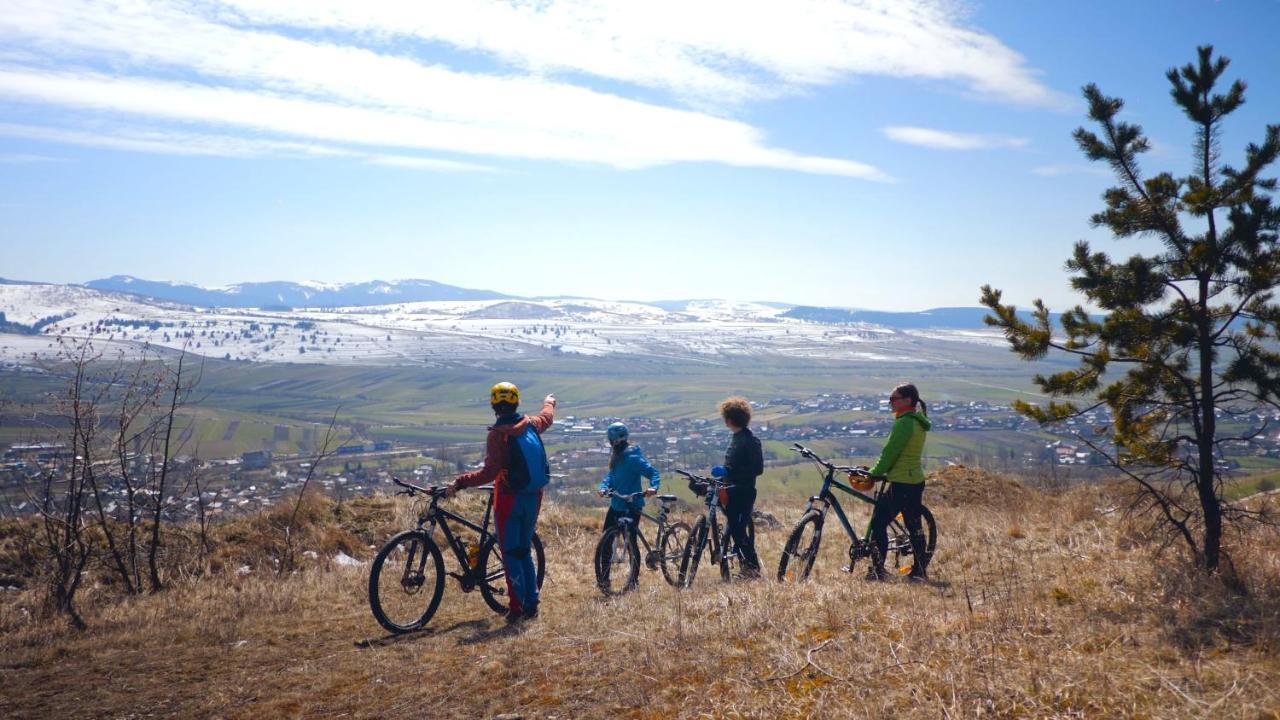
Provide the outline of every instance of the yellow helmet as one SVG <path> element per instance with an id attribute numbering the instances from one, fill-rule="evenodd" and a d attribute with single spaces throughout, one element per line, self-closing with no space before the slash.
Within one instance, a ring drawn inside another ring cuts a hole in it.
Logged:
<path id="1" fill-rule="evenodd" d="M 519 405 L 519 390 L 515 385 L 509 382 L 500 382 L 491 387 L 491 406 L 495 406 L 501 403 L 507 403 L 513 405 Z"/>

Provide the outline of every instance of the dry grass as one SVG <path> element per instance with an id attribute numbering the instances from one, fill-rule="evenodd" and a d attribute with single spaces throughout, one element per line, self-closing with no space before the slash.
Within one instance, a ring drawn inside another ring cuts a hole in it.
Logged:
<path id="1" fill-rule="evenodd" d="M 255 531 L 269 541 L 270 519 L 256 518 L 222 536 L 228 565 L 258 557 L 254 572 L 196 577 L 161 595 L 119 599 L 94 596 L 84 634 L 29 615 L 29 594 L 12 593 L 0 607 L 0 717 L 490 717 L 509 712 L 526 717 L 883 717 L 911 710 L 920 717 L 1280 717 L 1280 543 L 1270 534 L 1240 538 L 1233 549 L 1245 594 L 1179 571 L 1172 560 L 1153 561 L 1140 537 L 1124 530 L 1104 489 L 1089 488 L 1051 496 L 1000 480 L 1000 493 L 983 493 L 984 476 L 956 471 L 934 481 L 926 495 L 942 533 L 931 585 L 869 584 L 838 571 L 846 548 L 832 522 L 812 582 L 796 586 L 764 581 L 723 586 L 710 571 L 689 591 L 679 593 L 645 570 L 638 592 L 606 602 L 593 587 L 589 559 L 601 514 L 546 506 L 539 530 L 547 548 L 549 567 L 541 618 L 518 629 L 507 628 L 478 598 L 450 586 L 428 632 L 387 638 L 367 611 L 366 570 L 330 564 L 327 552 L 344 547 L 367 558 L 367 541 L 406 521 L 408 509 L 351 504 L 339 527 L 324 504 L 309 519 L 308 542 L 328 544 L 317 560 L 289 577 L 267 571 L 267 551 L 250 552 Z M 774 564 L 786 533 L 804 505 L 799 500 L 770 507 L 785 526 L 758 539 L 766 565 Z"/>

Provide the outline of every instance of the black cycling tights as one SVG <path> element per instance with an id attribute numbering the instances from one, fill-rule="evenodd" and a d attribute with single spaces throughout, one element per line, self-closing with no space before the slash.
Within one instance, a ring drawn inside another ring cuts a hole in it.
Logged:
<path id="1" fill-rule="evenodd" d="M 877 549 L 876 563 L 882 567 L 888 550 L 887 526 L 901 512 L 906 528 L 913 538 L 913 545 L 922 532 L 921 524 L 922 502 L 924 483 L 914 484 L 889 482 L 886 491 L 880 495 L 875 506 L 871 522 L 871 535 Z"/>

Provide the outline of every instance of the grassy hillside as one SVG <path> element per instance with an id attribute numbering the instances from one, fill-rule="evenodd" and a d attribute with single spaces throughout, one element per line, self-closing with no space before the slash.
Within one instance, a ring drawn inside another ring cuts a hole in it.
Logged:
<path id="1" fill-rule="evenodd" d="M 216 528 L 207 575 L 174 575 L 174 587 L 162 594 L 119 600 L 96 568 L 85 597 L 90 630 L 78 633 L 40 614 L 34 588 L 0 595 L 0 717 L 525 717 L 900 717 L 905 711 L 919 717 L 1276 717 L 1280 712 L 1280 540 L 1272 530 L 1230 540 L 1240 578 L 1234 591 L 1183 572 L 1174 558 L 1153 556 L 1155 540 L 1119 514 L 1112 490 L 1095 487 L 1051 495 L 999 477 L 950 468 L 932 481 L 926 497 L 940 524 L 941 538 L 930 585 L 870 584 L 839 571 L 845 544 L 831 531 L 811 582 L 797 586 L 766 581 L 729 585 L 702 577 L 691 591 L 677 592 L 646 571 L 638 591 L 617 600 L 603 600 L 593 587 L 589 558 L 602 511 L 548 504 L 539 527 L 550 560 L 541 618 L 509 628 L 476 597 L 450 586 L 427 632 L 386 637 L 367 611 L 364 567 L 346 567 L 330 560 L 339 549 L 366 560 L 383 538 L 408 521 L 410 507 L 384 499 L 305 505 L 300 545 L 317 553 L 296 574 L 275 574 L 271 558 L 280 552 L 279 517 L 253 517 Z M 802 505 L 790 501 L 771 507 L 783 528 L 760 532 L 761 555 L 770 567 Z M 18 534 L 8 525 L 0 554 L 8 568 L 20 564 Z M 455 502 L 469 512 L 477 510 L 475 498 Z"/>

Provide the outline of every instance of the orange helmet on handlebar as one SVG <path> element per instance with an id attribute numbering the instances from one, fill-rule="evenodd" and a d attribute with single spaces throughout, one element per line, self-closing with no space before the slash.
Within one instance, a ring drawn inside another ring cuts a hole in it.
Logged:
<path id="1" fill-rule="evenodd" d="M 856 474 L 852 472 L 848 474 L 848 479 L 852 488 L 861 492 L 869 492 L 875 488 L 875 481 L 872 476 Z"/>

